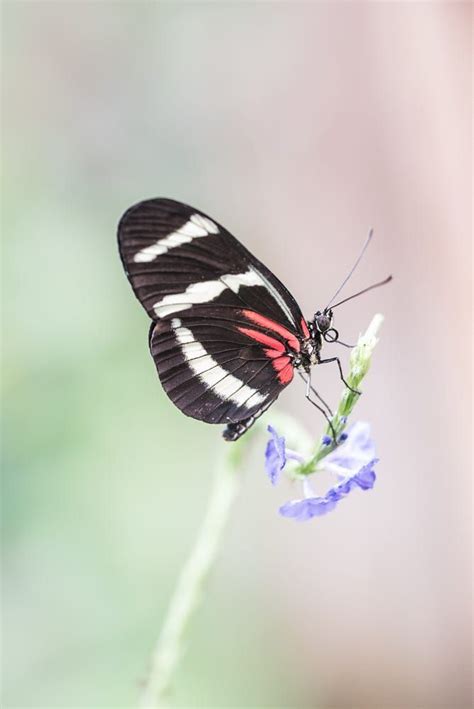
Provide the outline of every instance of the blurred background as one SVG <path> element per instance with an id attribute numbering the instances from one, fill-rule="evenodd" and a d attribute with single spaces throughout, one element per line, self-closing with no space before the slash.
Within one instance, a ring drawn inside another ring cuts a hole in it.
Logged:
<path id="1" fill-rule="evenodd" d="M 256 442 L 203 607 L 193 623 L 172 699 L 177 707 L 260 707 L 464 709 L 470 706 L 470 478 L 471 252 L 471 5 L 467 3 L 263 3 L 7 2 L 3 4 L 3 264 L 4 426 L 3 707 L 122 707 L 134 705 L 178 573 L 202 520 L 216 458 L 223 445 L 219 429 L 186 418 L 170 404 L 160 387 L 147 346 L 148 320 L 133 296 L 118 258 L 115 233 L 119 217 L 134 201 L 164 195 L 195 205 L 228 227 L 287 284 L 308 317 L 327 302 L 356 255 L 371 225 L 377 237 L 345 294 L 394 273 L 393 284 L 338 309 L 336 324 L 344 340 L 353 341 L 378 310 L 387 316 L 357 417 L 371 421 L 380 459 L 375 490 L 353 496 L 332 515 L 300 525 L 277 515 L 278 505 L 294 496 L 288 485 L 272 489 L 263 474 L 264 439 Z M 295 381 L 277 404 L 318 436 L 324 423 L 304 399 L 303 384 Z M 319 392 L 335 403 L 341 388 L 335 368 L 313 373 Z"/>

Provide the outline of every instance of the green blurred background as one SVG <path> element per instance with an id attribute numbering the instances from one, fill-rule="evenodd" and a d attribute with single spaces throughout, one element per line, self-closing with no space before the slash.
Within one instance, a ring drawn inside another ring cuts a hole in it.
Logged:
<path id="1" fill-rule="evenodd" d="M 376 489 L 351 499 L 333 515 L 302 526 L 277 516 L 278 505 L 293 495 L 288 486 L 271 490 L 262 472 L 263 441 L 256 445 L 204 605 L 194 623 L 172 698 L 179 707 L 265 707 L 463 709 L 470 705 L 470 479 L 466 444 L 470 435 L 470 229 L 471 5 L 467 3 L 305 3 L 4 2 L 2 9 L 3 103 L 3 453 L 3 707 L 126 707 L 134 704 L 174 583 L 202 518 L 216 457 L 224 445 L 219 430 L 185 418 L 165 399 L 147 350 L 148 323 L 123 274 L 115 243 L 116 224 L 124 209 L 141 198 L 167 196 L 193 204 L 223 223 L 283 279 L 310 317 L 336 288 L 371 225 L 378 239 L 352 282 L 352 290 L 394 272 L 394 285 L 340 309 L 336 324 L 344 339 L 352 341 L 379 309 L 387 318 L 358 414 L 372 422 L 381 460 Z M 278 404 L 318 434 L 322 426 L 296 381 Z M 341 388 L 335 371 L 315 372 L 319 390 L 334 402 Z"/>

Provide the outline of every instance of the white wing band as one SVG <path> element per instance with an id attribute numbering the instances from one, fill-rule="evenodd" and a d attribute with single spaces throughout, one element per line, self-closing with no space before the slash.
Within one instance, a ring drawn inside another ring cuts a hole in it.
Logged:
<path id="1" fill-rule="evenodd" d="M 154 304 L 153 308 L 157 317 L 162 318 L 174 313 L 190 308 L 192 305 L 210 302 L 217 298 L 220 294 L 228 288 L 237 294 L 241 286 L 262 286 L 263 284 L 257 273 L 253 269 L 241 274 L 231 274 L 223 275 L 220 279 L 211 281 L 204 281 L 192 284 L 183 292 L 164 296 L 161 300 Z"/>
<path id="2" fill-rule="evenodd" d="M 134 262 L 151 262 L 158 256 L 166 253 L 171 249 L 178 247 L 190 242 L 194 239 L 218 233 L 218 227 L 213 221 L 199 214 L 194 214 L 190 218 L 181 228 L 136 253 L 134 257 Z"/>
<path id="3" fill-rule="evenodd" d="M 191 369 L 199 378 L 213 393 L 224 401 L 230 400 L 239 405 L 244 405 L 250 408 L 264 402 L 267 397 L 263 395 L 257 390 L 249 386 L 220 366 L 201 344 L 195 340 L 191 331 L 181 325 L 181 320 L 175 318 L 170 321 L 178 342 L 181 346 L 182 353 Z"/>

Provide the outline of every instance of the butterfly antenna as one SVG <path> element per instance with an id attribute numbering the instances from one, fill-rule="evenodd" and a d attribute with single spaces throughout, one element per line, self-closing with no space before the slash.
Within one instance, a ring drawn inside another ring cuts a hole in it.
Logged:
<path id="1" fill-rule="evenodd" d="M 345 285 L 349 280 L 363 257 L 368 246 L 373 236 L 374 231 L 372 227 L 369 232 L 366 240 L 357 259 L 346 277 L 342 283 L 332 297 L 325 309 L 328 310 L 333 302 L 341 291 Z"/>
<path id="2" fill-rule="evenodd" d="M 380 282 L 374 284 L 346 298 L 332 306 L 331 305 L 332 309 L 357 297 L 369 291 L 384 285 L 391 281 L 393 277 L 391 274 L 387 278 Z"/>

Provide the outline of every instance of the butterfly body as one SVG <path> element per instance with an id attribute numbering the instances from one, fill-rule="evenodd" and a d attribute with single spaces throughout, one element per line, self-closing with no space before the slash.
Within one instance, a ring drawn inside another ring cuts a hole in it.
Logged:
<path id="1" fill-rule="evenodd" d="M 228 425 L 223 436 L 228 440 L 236 440 L 276 399 L 293 378 L 295 371 L 309 372 L 312 366 L 321 362 L 320 353 L 323 341 L 337 340 L 337 332 L 331 328 L 332 312 L 328 309 L 317 313 L 312 321 L 305 320 L 294 298 L 276 276 L 223 227 L 201 211 L 173 200 L 153 199 L 138 203 L 125 212 L 118 226 L 119 250 L 126 273 L 136 296 L 151 318 L 149 345 L 163 388 L 174 404 L 186 415 L 210 423 Z"/>

